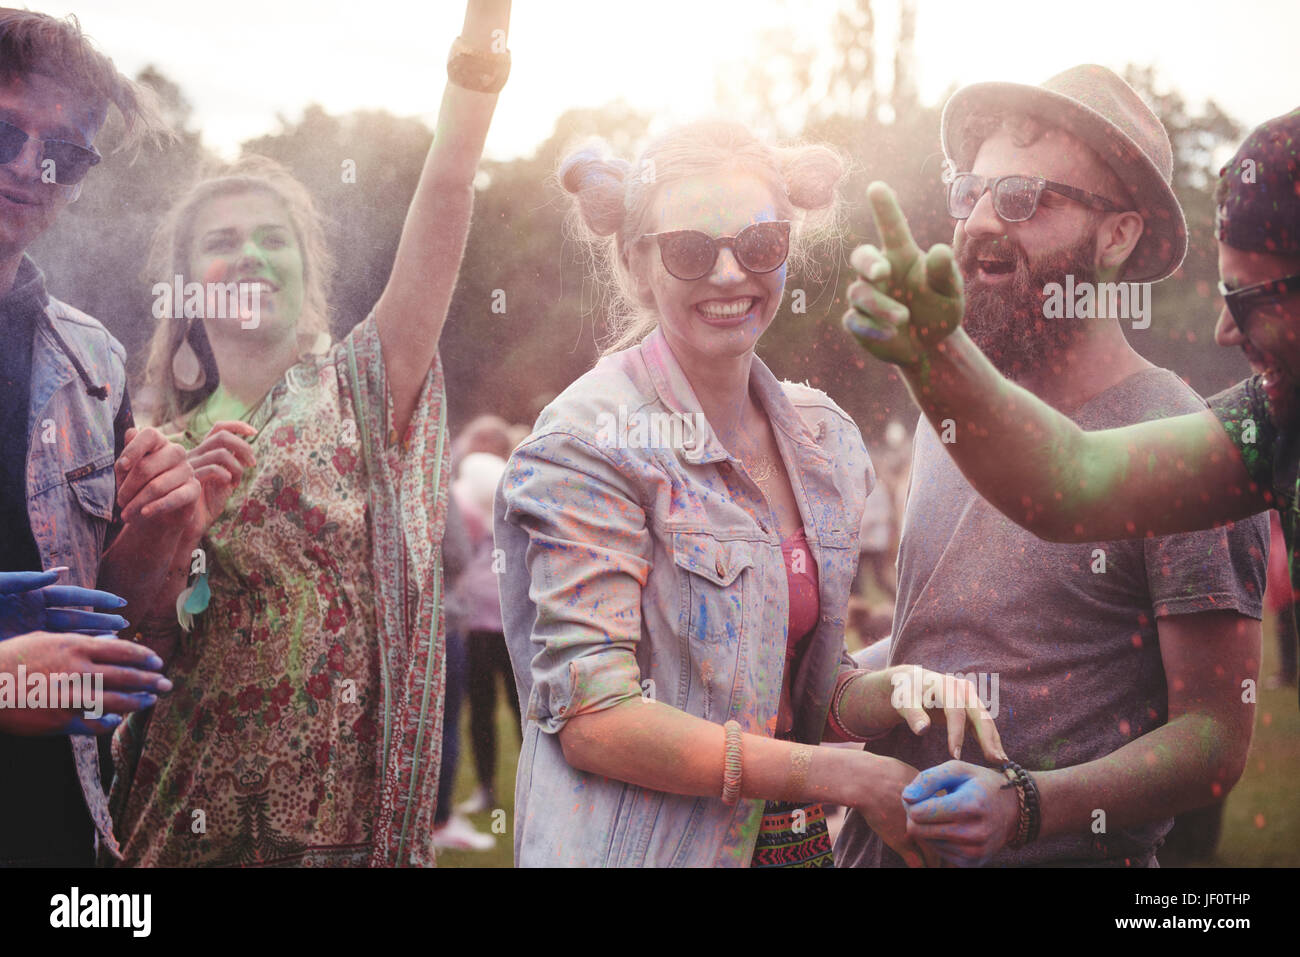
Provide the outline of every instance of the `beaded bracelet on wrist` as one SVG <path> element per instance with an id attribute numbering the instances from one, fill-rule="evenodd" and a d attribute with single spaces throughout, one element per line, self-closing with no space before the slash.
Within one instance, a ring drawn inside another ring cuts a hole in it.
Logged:
<path id="1" fill-rule="evenodd" d="M 1016 834 L 1008 846 L 1017 849 L 1037 840 L 1041 824 L 1041 814 L 1040 797 L 1035 783 L 1027 771 L 1016 762 L 1008 761 L 1001 764 L 1001 771 L 1008 779 L 1008 783 L 1003 788 L 1016 787 L 1019 806 L 1019 816 Z"/>
<path id="2" fill-rule="evenodd" d="M 1029 824 L 1026 843 L 1032 843 L 1037 840 L 1041 826 L 1042 815 L 1041 808 L 1041 798 L 1036 783 L 1033 778 L 1028 772 L 1024 770 L 1026 801 L 1029 813 Z"/>

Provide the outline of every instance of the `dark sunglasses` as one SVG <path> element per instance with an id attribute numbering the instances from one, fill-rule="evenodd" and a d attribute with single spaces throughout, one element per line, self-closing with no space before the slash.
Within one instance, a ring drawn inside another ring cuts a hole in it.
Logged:
<path id="1" fill-rule="evenodd" d="M 53 139 L 47 139 L 42 142 L 42 164 L 47 160 L 52 161 L 54 182 L 64 186 L 73 186 L 80 182 L 94 165 L 98 164 L 102 158 L 98 152 L 69 142 Z M 12 163 L 20 154 L 30 138 L 24 130 L 0 119 L 0 164 Z"/>
<path id="2" fill-rule="evenodd" d="M 1042 192 L 1049 190 L 1090 207 L 1112 212 L 1122 211 L 1126 208 L 1099 195 L 1039 177 L 1012 175 L 989 178 L 967 172 L 956 174 L 948 188 L 948 212 L 954 219 L 965 220 L 971 215 L 986 190 L 992 190 L 994 208 L 999 218 L 1007 222 L 1021 222 L 1030 219 L 1036 212 Z"/>
<path id="3" fill-rule="evenodd" d="M 657 240 L 664 268 L 674 277 L 684 281 L 693 281 L 708 275 L 713 269 L 721 248 L 729 247 L 742 268 L 753 274 L 765 274 L 777 269 L 788 259 L 791 222 L 787 221 L 768 221 L 747 226 L 734 235 L 715 238 L 697 230 L 682 230 L 645 234 L 640 238 Z"/>
<path id="4" fill-rule="evenodd" d="M 1275 280 L 1269 280 L 1230 290 L 1221 280 L 1218 285 L 1218 290 L 1238 330 L 1244 335 L 1247 320 L 1252 312 L 1260 308 L 1280 303 L 1284 298 L 1300 292 L 1300 273 Z"/>

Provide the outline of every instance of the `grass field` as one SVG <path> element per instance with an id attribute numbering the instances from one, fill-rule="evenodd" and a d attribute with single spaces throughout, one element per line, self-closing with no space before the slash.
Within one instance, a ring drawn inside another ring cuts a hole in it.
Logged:
<path id="1" fill-rule="evenodd" d="M 513 867 L 513 842 L 514 786 L 518 752 L 519 732 L 514 713 L 505 700 L 501 698 L 497 712 L 498 766 L 496 781 L 496 790 L 501 807 L 506 811 L 507 833 L 496 836 L 497 846 L 490 851 L 474 852 L 440 851 L 437 858 L 439 867 Z M 457 803 L 469 798 L 477 784 L 473 767 L 468 706 L 461 720 L 461 748 L 454 795 Z M 479 831 L 490 833 L 493 815 L 491 810 L 472 815 L 470 819 Z"/>
<path id="2" fill-rule="evenodd" d="M 1227 800 L 1218 852 L 1208 866 L 1259 867 L 1300 866 L 1300 806 L 1293 789 L 1300 774 L 1300 715 L 1295 687 L 1259 693 L 1255 731 L 1246 772 Z M 513 713 L 502 700 L 497 717 L 500 752 L 496 787 L 509 827 L 513 828 L 513 798 L 518 736 Z M 440 867 L 512 867 L 512 833 L 497 836 L 497 848 L 487 852 L 440 852 L 438 859 Z M 475 787 L 469 743 L 469 723 L 467 713 L 462 721 L 462 749 L 454 797 L 458 802 L 467 798 Z M 1278 651 L 1270 627 L 1266 625 L 1262 676 L 1273 674 Z M 480 831 L 490 830 L 492 815 L 486 812 L 470 817 Z"/>

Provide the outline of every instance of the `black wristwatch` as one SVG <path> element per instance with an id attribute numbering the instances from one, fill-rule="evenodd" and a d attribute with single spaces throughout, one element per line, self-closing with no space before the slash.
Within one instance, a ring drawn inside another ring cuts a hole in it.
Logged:
<path id="1" fill-rule="evenodd" d="M 460 36 L 453 41 L 447 64 L 448 78 L 452 84 L 474 91 L 492 94 L 499 93 L 505 84 L 510 72 L 511 58 L 508 49 L 500 53 L 483 52 L 468 45 Z"/>

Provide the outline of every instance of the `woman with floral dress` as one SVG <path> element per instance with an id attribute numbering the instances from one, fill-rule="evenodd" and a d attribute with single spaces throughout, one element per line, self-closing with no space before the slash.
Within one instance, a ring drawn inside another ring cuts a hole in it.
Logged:
<path id="1" fill-rule="evenodd" d="M 436 352 L 467 234 L 476 164 L 509 62 L 503 46 L 510 0 L 470 0 L 463 33 L 453 48 L 437 132 L 406 220 L 390 279 L 372 312 L 340 343 L 329 342 L 325 282 L 331 271 L 318 216 L 305 189 L 271 161 L 248 159 L 200 183 L 177 203 L 158 232 L 159 277 L 201 282 L 204 296 L 177 295 L 153 340 L 148 375 L 204 486 L 206 508 L 173 563 L 169 587 L 176 598 L 177 617 L 143 623 L 143 636 L 163 656 L 176 692 L 118 732 L 113 805 L 126 863 L 137 865 L 317 866 L 430 864 L 441 736 L 444 657 L 439 546 L 446 508 L 448 453 L 442 371 Z"/>

